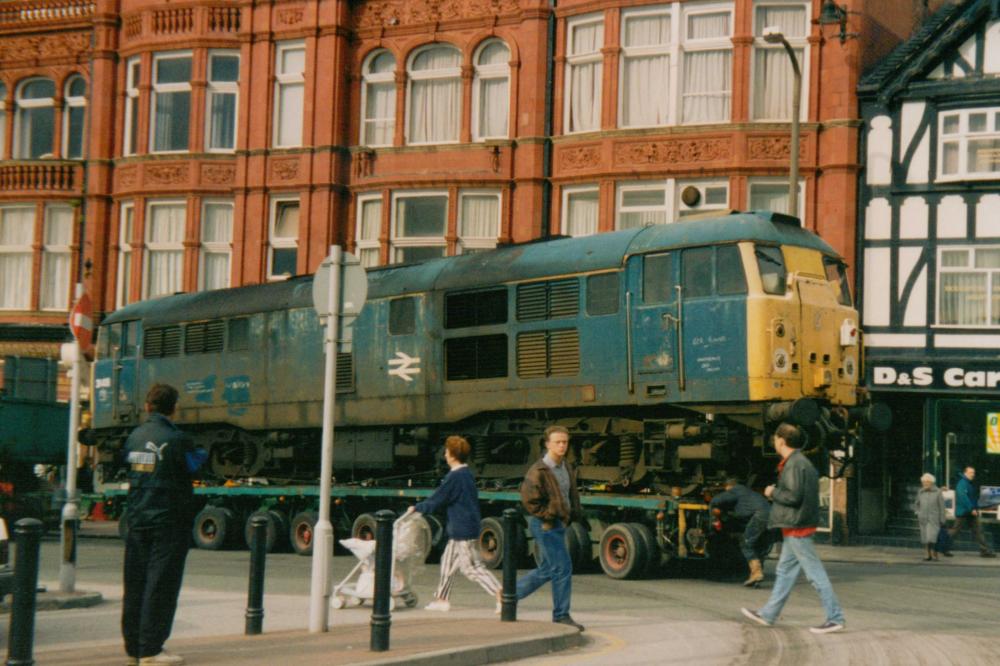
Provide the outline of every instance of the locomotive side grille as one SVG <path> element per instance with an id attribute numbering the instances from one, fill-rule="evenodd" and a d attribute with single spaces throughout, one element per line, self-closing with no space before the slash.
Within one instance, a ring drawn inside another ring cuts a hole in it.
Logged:
<path id="1" fill-rule="evenodd" d="M 179 355 L 181 346 L 181 330 L 179 326 L 172 326 L 163 328 L 163 336 L 162 355 L 163 357 Z"/>
<path id="2" fill-rule="evenodd" d="M 574 279 L 552 281 L 550 284 L 549 297 L 549 307 L 548 318 L 576 317 L 579 312 L 579 280 Z"/>
<path id="3" fill-rule="evenodd" d="M 147 329 L 144 334 L 143 347 L 144 357 L 149 358 L 159 357 L 162 355 L 163 329 Z"/>
<path id="4" fill-rule="evenodd" d="M 188 324 L 185 328 L 185 339 L 184 348 L 185 354 L 201 353 L 204 349 L 206 327 L 206 323 Z"/>
<path id="5" fill-rule="evenodd" d="M 517 341 L 517 358 L 518 376 L 524 378 L 540 378 L 560 376 L 573 376 L 579 373 L 580 361 L 579 334 L 575 328 L 555 331 L 542 331 L 519 334 Z"/>
<path id="6" fill-rule="evenodd" d="M 205 335 L 204 351 L 210 353 L 221 352 L 224 347 L 224 322 L 220 320 L 215 320 L 207 323 Z"/>
<path id="7" fill-rule="evenodd" d="M 445 341 L 446 380 L 453 381 L 507 377 L 508 369 L 507 335 L 489 335 L 454 338 Z"/>
<path id="8" fill-rule="evenodd" d="M 336 360 L 336 390 L 339 392 L 352 392 L 355 390 L 353 353 L 338 353 Z"/>
<path id="9" fill-rule="evenodd" d="M 476 326 L 481 326 L 507 323 L 507 289 L 495 289 L 495 290 L 450 294 L 446 295 L 445 329 L 449 329 Z"/>
<path id="10" fill-rule="evenodd" d="M 519 321 L 526 321 L 570 317 L 576 317 L 579 312 L 579 280 L 575 278 L 519 285 L 517 292 L 517 317 Z"/>
<path id="11" fill-rule="evenodd" d="M 547 283 L 520 284 L 517 289 L 517 317 L 519 321 L 527 321 L 545 319 L 547 312 Z"/>

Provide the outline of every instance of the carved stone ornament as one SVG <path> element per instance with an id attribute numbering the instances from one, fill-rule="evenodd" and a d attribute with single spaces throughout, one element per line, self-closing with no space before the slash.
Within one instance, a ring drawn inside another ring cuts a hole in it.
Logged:
<path id="1" fill-rule="evenodd" d="M 145 182 L 152 184 L 170 185 L 183 183 L 187 181 L 189 170 L 187 164 L 166 164 L 162 165 L 146 165 L 144 170 Z"/>
<path id="2" fill-rule="evenodd" d="M 749 159 L 787 161 L 790 157 L 790 137 L 749 137 L 747 145 L 747 152 Z M 800 143 L 800 157 L 804 156 L 806 148 L 805 143 Z"/>
<path id="3" fill-rule="evenodd" d="M 561 169 L 568 171 L 586 169 L 596 166 L 600 161 L 600 146 L 596 145 L 587 145 L 568 148 L 564 149 L 559 152 L 559 164 Z"/>
<path id="4" fill-rule="evenodd" d="M 410 25 L 417 25 L 457 19 L 467 19 L 515 13 L 520 10 L 519 0 L 425 0 L 418 2 L 403 0 L 379 0 L 361 4 L 356 11 L 355 16 L 356 27 L 360 29 L 385 26 Z"/>
<path id="5" fill-rule="evenodd" d="M 76 32 L 78 33 L 52 33 L 43 35 L 15 36 L 6 37 L 0 41 L 0 62 L 5 63 L 30 61 L 53 58 L 75 57 L 88 53 L 90 46 L 90 38 L 88 33 Z"/>
<path id="6" fill-rule="evenodd" d="M 292 7 L 281 8 L 276 10 L 276 21 L 278 25 L 285 26 L 290 26 L 299 24 L 304 20 L 305 12 L 305 7 L 302 5 L 290 6 Z"/>
<path id="7" fill-rule="evenodd" d="M 715 139 L 680 139 L 648 142 L 620 143 L 614 147 L 614 165 L 647 164 L 700 163 L 729 159 L 732 154 L 730 138 L 717 138 Z"/>
<path id="8" fill-rule="evenodd" d="M 271 173 L 273 179 L 280 180 L 291 180 L 297 177 L 299 173 L 299 157 L 285 158 L 271 161 Z"/>
<path id="9" fill-rule="evenodd" d="M 234 181 L 235 175 L 235 166 L 228 164 L 206 164 L 201 166 L 201 178 L 204 183 L 210 184 L 223 185 L 230 184 Z"/>
<path id="10" fill-rule="evenodd" d="M 131 189 L 137 184 L 138 166 L 125 166 L 117 170 L 118 189 Z"/>

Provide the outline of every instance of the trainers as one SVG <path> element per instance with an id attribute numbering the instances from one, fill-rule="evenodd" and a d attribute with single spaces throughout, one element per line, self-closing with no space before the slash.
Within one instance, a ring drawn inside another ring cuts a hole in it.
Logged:
<path id="1" fill-rule="evenodd" d="M 501 614 L 502 610 L 502 602 L 498 601 L 496 604 L 494 613 L 497 614 Z"/>
<path id="2" fill-rule="evenodd" d="M 570 626 L 575 627 L 578 631 L 582 632 L 585 630 L 584 626 L 578 623 L 569 615 L 556 619 L 554 619 L 553 622 Z"/>
<path id="3" fill-rule="evenodd" d="M 810 631 L 815 634 L 824 634 L 842 631 L 845 628 L 843 624 L 831 621 L 828 621 L 819 626 L 810 628 Z"/>
<path id="4" fill-rule="evenodd" d="M 450 611 L 450 602 L 447 600 L 435 600 L 425 605 L 425 610 L 444 612 Z"/>
<path id="5" fill-rule="evenodd" d="M 172 665 L 176 666 L 184 663 L 184 658 L 180 656 L 168 653 L 165 649 L 156 655 L 140 658 L 138 662 L 138 666 L 153 666 Z"/>
<path id="6" fill-rule="evenodd" d="M 749 619 L 763 626 L 771 626 L 774 624 L 769 621 L 758 613 L 759 612 L 746 608 L 741 608 L 742 614 Z"/>

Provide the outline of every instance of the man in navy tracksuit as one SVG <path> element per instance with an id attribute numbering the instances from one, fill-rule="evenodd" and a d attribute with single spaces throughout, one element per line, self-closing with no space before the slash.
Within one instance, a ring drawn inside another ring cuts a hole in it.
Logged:
<path id="1" fill-rule="evenodd" d="M 744 585 L 751 586 L 765 579 L 761 562 L 769 546 L 768 530 L 767 526 L 770 512 L 770 504 L 765 497 L 742 484 L 737 479 L 731 478 L 726 481 L 725 492 L 713 497 L 710 503 L 710 508 L 726 509 L 733 518 L 740 522 L 743 528 L 741 551 L 748 563 L 750 574 Z"/>
<path id="2" fill-rule="evenodd" d="M 497 580 L 484 566 L 479 549 L 480 514 L 478 503 L 478 494 L 473 474 L 466 464 L 471 448 L 467 440 L 459 436 L 450 436 L 445 443 L 445 459 L 450 468 L 441 485 L 429 498 L 410 508 L 409 512 L 432 513 L 443 506 L 447 508 L 447 529 L 449 540 L 440 562 L 441 569 L 440 580 L 434 600 L 426 606 L 427 610 L 450 611 L 450 603 L 448 599 L 455 574 L 460 571 L 470 580 L 477 583 L 496 598 L 499 613 L 501 598 L 501 587 Z"/>
<path id="3" fill-rule="evenodd" d="M 191 438 L 179 430 L 169 418 L 174 413 L 178 397 L 177 389 L 165 384 L 154 384 L 147 393 L 145 406 L 149 418 L 131 434 L 125 445 L 129 484 L 126 516 L 128 530 L 125 549 L 122 630 L 130 665 L 182 664 L 184 658 L 163 651 L 163 644 L 170 635 L 190 539 L 193 515 L 192 476 L 208 458 L 205 449 L 195 448 Z"/>

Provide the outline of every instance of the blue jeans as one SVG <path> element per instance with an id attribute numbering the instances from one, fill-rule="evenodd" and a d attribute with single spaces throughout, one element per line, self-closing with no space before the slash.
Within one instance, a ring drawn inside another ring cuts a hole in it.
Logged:
<path id="1" fill-rule="evenodd" d="M 825 612 L 827 621 L 843 624 L 845 617 L 823 566 L 814 548 L 813 537 L 791 537 L 785 536 L 776 570 L 776 576 L 771 596 L 766 604 L 759 610 L 759 614 L 769 622 L 774 623 L 780 614 L 788 598 L 801 570 L 818 593 Z"/>
<path id="2" fill-rule="evenodd" d="M 528 523 L 532 536 L 538 544 L 542 559 L 537 568 L 520 578 L 517 582 L 516 592 L 518 601 L 525 598 L 547 582 L 552 581 L 553 612 L 553 621 L 569 616 L 570 610 L 572 571 L 572 563 L 565 544 L 565 528 L 558 520 L 552 529 L 544 530 L 541 522 L 538 518 L 530 517 Z"/>

